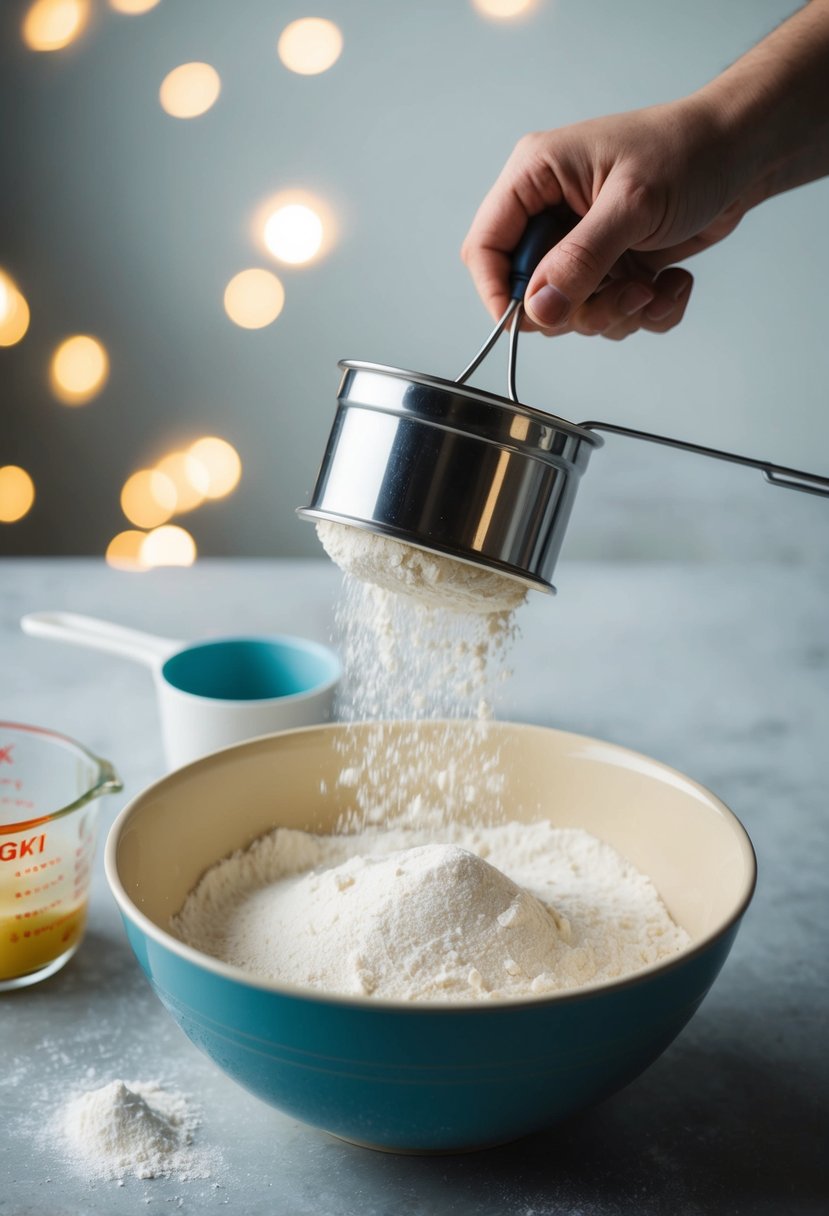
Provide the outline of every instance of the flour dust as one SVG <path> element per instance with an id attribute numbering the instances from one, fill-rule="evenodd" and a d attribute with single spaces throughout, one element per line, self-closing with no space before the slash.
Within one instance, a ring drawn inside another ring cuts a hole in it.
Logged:
<path id="1" fill-rule="evenodd" d="M 351 792 L 354 809 L 349 826 L 428 817 L 430 821 L 447 822 L 457 813 L 474 806 L 481 820 L 492 819 L 500 811 L 500 756 L 491 743 L 487 725 L 510 677 L 509 652 L 518 634 L 514 611 L 468 613 L 444 610 L 414 595 L 404 596 L 346 574 L 336 612 L 336 628 L 345 671 L 336 709 L 338 718 L 345 723 L 375 723 L 371 729 L 358 735 L 345 731 L 339 743 L 342 761 L 340 783 Z M 449 732 L 433 731 L 429 739 L 420 737 L 416 724 L 425 721 L 468 722 L 468 734 L 462 751 L 450 744 Z M 403 723 L 392 731 L 387 723 Z"/>

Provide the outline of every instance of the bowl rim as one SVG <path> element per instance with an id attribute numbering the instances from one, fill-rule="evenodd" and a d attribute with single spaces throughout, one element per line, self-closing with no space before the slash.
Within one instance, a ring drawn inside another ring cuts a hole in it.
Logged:
<path id="1" fill-rule="evenodd" d="M 398 1013 L 444 1015 L 468 1013 L 491 1014 L 497 1011 L 570 1003 L 631 988 L 667 973 L 702 955 L 739 924 L 753 897 L 757 881 L 757 858 L 751 838 L 737 815 L 711 790 L 673 767 L 633 749 L 595 737 L 529 723 L 494 721 L 487 726 L 551 734 L 573 743 L 595 745 L 651 765 L 672 782 L 681 781 L 721 813 L 734 834 L 747 867 L 742 890 L 733 910 L 719 926 L 678 953 L 620 978 L 599 981 L 573 989 L 489 1000 L 408 1000 L 332 992 L 269 979 L 224 962 L 190 946 L 156 924 L 132 900 L 121 881 L 116 860 L 120 836 L 139 807 L 163 785 L 198 768 L 207 768 L 226 754 L 261 748 L 272 740 L 297 734 L 330 733 L 356 726 L 375 726 L 379 723 L 326 723 L 273 732 L 219 749 L 157 779 L 131 799 L 115 818 L 108 832 L 104 854 L 104 873 L 121 915 L 155 943 L 190 964 L 223 979 L 278 996 L 330 1006 Z M 424 720 L 425 726 L 458 725 L 462 720 L 429 720 Z"/>

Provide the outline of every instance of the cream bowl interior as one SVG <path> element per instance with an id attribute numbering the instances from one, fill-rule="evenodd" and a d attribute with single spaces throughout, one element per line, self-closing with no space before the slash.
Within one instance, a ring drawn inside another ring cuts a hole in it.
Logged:
<path id="1" fill-rule="evenodd" d="M 499 746 L 506 785 L 502 800 L 503 818 L 525 822 L 548 819 L 557 827 L 581 827 L 610 844 L 653 880 L 671 914 L 697 944 L 723 928 L 748 899 L 755 879 L 751 843 L 736 817 L 713 794 L 682 774 L 646 757 L 608 743 L 543 728 L 497 724 L 489 728 L 494 745 Z M 336 784 L 343 760 L 332 744 L 345 727 L 333 725 L 287 732 L 227 749 L 170 775 L 141 795 L 117 834 L 117 874 L 124 893 L 156 929 L 167 935 L 170 920 L 208 867 L 276 826 L 332 833 L 341 814 L 352 808 L 348 790 Z M 431 734 L 439 747 L 448 734 L 445 725 L 424 724 L 418 735 Z M 465 738 L 463 726 L 448 730 Z"/>

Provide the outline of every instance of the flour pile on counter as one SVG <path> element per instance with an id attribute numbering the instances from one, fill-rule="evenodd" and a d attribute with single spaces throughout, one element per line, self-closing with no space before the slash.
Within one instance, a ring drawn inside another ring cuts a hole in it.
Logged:
<path id="1" fill-rule="evenodd" d="M 66 1149 L 74 1168 L 90 1179 L 121 1179 L 130 1176 L 140 1179 L 171 1178 L 182 1181 L 209 1177 L 210 1173 L 203 1155 L 193 1148 L 193 1135 L 200 1121 L 182 1094 L 162 1087 L 157 1081 L 141 1082 L 115 1080 L 99 1088 L 83 1093 L 68 1102 L 59 1113 L 56 1130 Z"/>
<path id="2" fill-rule="evenodd" d="M 410 827 L 326 837 L 279 828 L 208 870 L 171 924 L 174 932 L 187 944 L 261 977 L 337 993 L 405 1000 L 499 999 L 566 990 L 627 975 L 671 955 L 688 943 L 687 934 L 672 921 L 652 883 L 606 844 L 580 829 L 556 829 L 544 822 L 479 828 L 447 827 L 442 844 L 431 843 L 427 833 Z"/>

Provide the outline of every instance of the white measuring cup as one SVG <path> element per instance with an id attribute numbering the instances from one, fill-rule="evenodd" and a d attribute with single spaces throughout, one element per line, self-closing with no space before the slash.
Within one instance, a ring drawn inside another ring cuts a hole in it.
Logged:
<path id="1" fill-rule="evenodd" d="M 20 624 L 29 635 L 64 641 L 133 659 L 149 667 L 155 680 L 165 752 L 169 766 L 173 769 L 227 745 L 267 733 L 314 724 L 330 718 L 341 669 L 337 656 L 328 647 L 294 636 L 232 636 L 187 643 L 146 633 L 89 617 L 63 612 L 42 612 L 25 615 Z"/>

